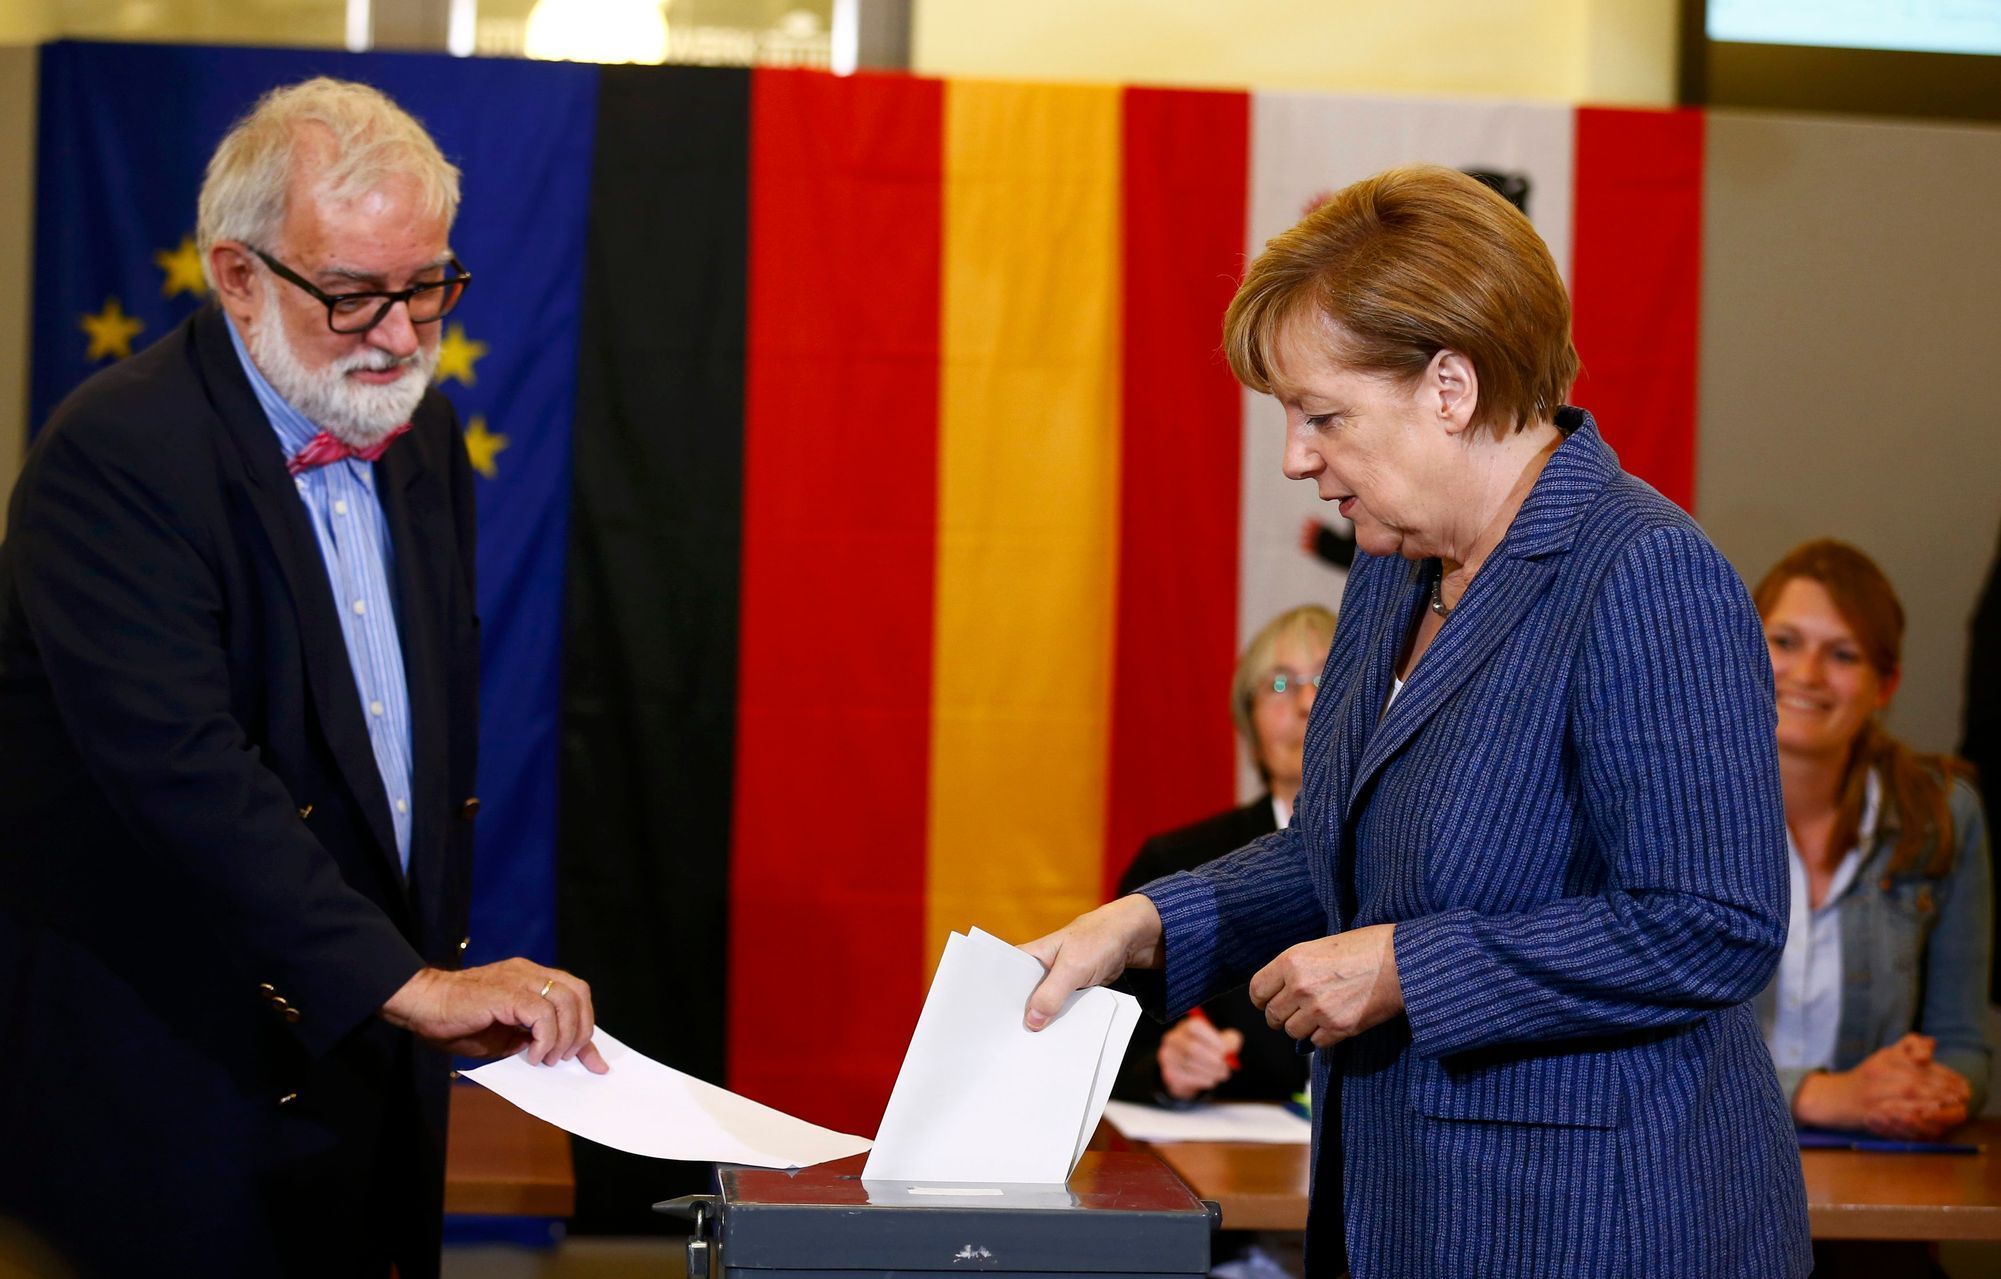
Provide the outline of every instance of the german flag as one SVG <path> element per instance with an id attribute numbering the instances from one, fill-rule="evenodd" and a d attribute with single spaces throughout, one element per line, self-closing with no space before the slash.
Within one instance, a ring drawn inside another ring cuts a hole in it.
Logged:
<path id="1" fill-rule="evenodd" d="M 1249 253 L 1326 190 L 1404 157 L 1524 176 L 1532 209 L 1551 205 L 1580 302 L 1579 339 L 1615 442 L 1684 502 L 1690 481 L 1699 115 L 1426 104 L 809 73 L 608 71 L 602 79 L 577 447 L 565 805 L 566 950 L 602 982 L 637 982 L 655 1004 L 695 1013 L 659 1044 L 716 1026 L 731 1086 L 838 1127 L 873 1130 L 944 935 L 972 924 L 1025 941 L 1098 902 L 1145 834 L 1232 805 L 1238 784 L 1226 693 L 1239 639 L 1283 606 L 1339 600 L 1340 573 L 1301 555 L 1297 528 L 1314 499 L 1278 474 L 1279 414 L 1238 390 L 1219 354 L 1219 319 Z"/>

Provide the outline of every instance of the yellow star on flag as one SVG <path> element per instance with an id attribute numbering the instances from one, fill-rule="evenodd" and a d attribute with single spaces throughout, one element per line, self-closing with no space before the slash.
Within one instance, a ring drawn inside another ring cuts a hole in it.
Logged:
<path id="1" fill-rule="evenodd" d="M 109 297 L 101 311 L 95 315 L 87 314 L 81 318 L 80 328 L 90 339 L 85 359 L 93 362 L 107 357 L 126 358 L 132 354 L 132 339 L 146 326 L 139 319 L 125 315 L 117 297 Z"/>
<path id="2" fill-rule="evenodd" d="M 454 377 L 469 386 L 475 383 L 474 363 L 487 354 L 488 347 L 485 343 L 469 339 L 466 335 L 463 324 L 449 324 L 446 334 L 439 342 L 436 381 L 440 383 Z"/>
<path id="3" fill-rule="evenodd" d="M 505 434 L 489 433 L 484 415 L 474 415 L 464 431 L 464 438 L 471 464 L 477 473 L 489 480 L 497 478 L 496 455 L 509 446 L 509 439 Z"/>
<path id="4" fill-rule="evenodd" d="M 152 258 L 165 274 L 162 290 L 163 297 L 171 298 L 185 291 L 199 297 L 206 295 L 207 287 L 201 259 L 193 237 L 183 237 L 177 249 L 157 251 Z"/>

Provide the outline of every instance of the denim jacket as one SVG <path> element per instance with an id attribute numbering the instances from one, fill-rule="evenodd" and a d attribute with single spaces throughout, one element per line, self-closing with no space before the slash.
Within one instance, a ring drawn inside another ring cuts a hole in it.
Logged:
<path id="1" fill-rule="evenodd" d="M 1887 809 L 1852 886 L 1840 901 L 1843 996 L 1831 1070 L 1850 1070 L 1872 1053 L 1913 1031 L 1936 1039 L 1936 1060 L 1967 1078 L 1972 1090 L 1967 1113 L 1978 1114 L 1985 1102 L 1992 1051 L 1986 1032 L 1991 933 L 1990 854 L 1984 816 L 1974 789 L 1963 780 L 1952 781 L 1949 798 L 1957 849 L 1951 869 L 1939 880 L 1911 870 L 1884 888 L 1886 869 L 1899 829 L 1898 815 Z M 1754 1001 L 1768 1043 L 1776 1019 L 1777 977 Z M 1810 1069 L 1779 1069 L 1780 1084 L 1790 1099 Z"/>

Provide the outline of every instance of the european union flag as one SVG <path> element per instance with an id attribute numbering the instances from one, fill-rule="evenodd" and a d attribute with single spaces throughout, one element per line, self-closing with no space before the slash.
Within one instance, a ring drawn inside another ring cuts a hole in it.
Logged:
<path id="1" fill-rule="evenodd" d="M 452 234 L 452 250 L 476 277 L 464 303 L 444 321 L 438 381 L 458 408 L 479 482 L 479 604 L 483 627 L 480 817 L 469 963 L 520 954 L 554 961 L 556 766 L 562 598 L 580 290 L 597 95 L 596 67 L 420 55 L 64 42 L 42 49 L 31 429 L 86 376 L 163 335 L 205 301 L 206 287 L 193 239 L 197 195 L 208 156 L 226 129 L 268 89 L 322 74 L 376 85 L 422 121 L 464 175 L 462 211 Z"/>

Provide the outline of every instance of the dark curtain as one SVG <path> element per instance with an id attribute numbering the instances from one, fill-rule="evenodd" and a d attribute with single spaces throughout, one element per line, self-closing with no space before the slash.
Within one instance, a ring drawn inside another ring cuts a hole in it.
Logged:
<path id="1" fill-rule="evenodd" d="M 568 585 L 562 743 L 559 944 L 563 963 L 591 982 L 601 1019 L 633 1048 L 710 1081 L 724 1082 L 726 936 L 738 641 L 750 73 L 742 70 L 607 68 L 602 72 L 581 326 Z M 578 1232 L 623 1234 L 670 1227 L 649 1212 L 652 1201 L 706 1188 L 708 1166 L 664 1164 L 575 1141 Z"/>

